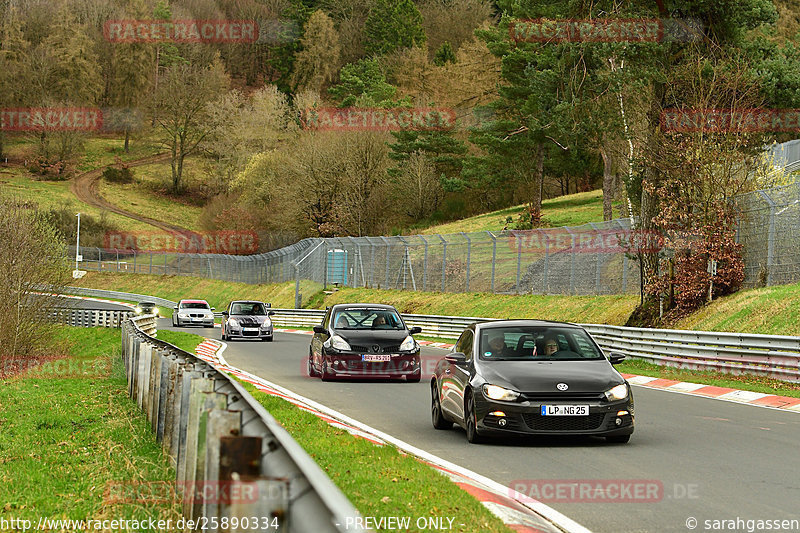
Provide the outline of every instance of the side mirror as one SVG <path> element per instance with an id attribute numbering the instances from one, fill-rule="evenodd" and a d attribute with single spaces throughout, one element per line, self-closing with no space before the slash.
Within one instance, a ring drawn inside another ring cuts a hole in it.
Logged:
<path id="1" fill-rule="evenodd" d="M 409 329 L 409 334 L 411 335 L 418 334 L 422 332 L 422 328 L 418 326 L 416 326 Z"/>
<path id="2" fill-rule="evenodd" d="M 211 310 L 214 311 L 215 309 L 215 307 L 211 307 Z"/>
<path id="3" fill-rule="evenodd" d="M 267 303 L 264 305 L 268 308 L 271 308 L 271 303 Z"/>
<path id="4" fill-rule="evenodd" d="M 325 334 L 327 333 L 327 329 L 323 326 L 319 325 L 318 326 L 314 326 L 313 329 L 314 333 Z"/>
<path id="5" fill-rule="evenodd" d="M 466 354 L 459 352 L 453 352 L 446 355 L 445 358 L 446 361 L 452 364 L 458 365 L 466 363 Z"/>
<path id="6" fill-rule="evenodd" d="M 178 308 L 176 305 L 174 308 L 173 306 L 173 311 L 177 311 L 178 309 Z"/>
<path id="7" fill-rule="evenodd" d="M 269 311 L 268 314 L 268 316 L 272 316 L 276 314 L 275 311 Z"/>
<path id="8" fill-rule="evenodd" d="M 226 317 L 230 315 L 229 314 L 226 309 L 226 311 L 221 312 L 222 316 Z"/>
<path id="9" fill-rule="evenodd" d="M 626 359 L 626 355 L 621 353 L 615 352 L 611 352 L 609 355 L 609 360 L 612 365 L 615 365 L 621 363 Z"/>

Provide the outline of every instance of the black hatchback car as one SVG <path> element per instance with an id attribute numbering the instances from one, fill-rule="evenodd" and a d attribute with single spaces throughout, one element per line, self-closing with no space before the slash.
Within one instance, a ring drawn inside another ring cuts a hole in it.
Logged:
<path id="1" fill-rule="evenodd" d="M 507 434 L 530 435 L 576 434 L 601 436 L 612 442 L 627 443 L 634 430 L 634 402 L 630 384 L 611 366 L 624 360 L 624 355 L 611 353 L 608 360 L 600 348 L 582 327 L 567 323 L 532 320 L 505 320 L 473 324 L 463 331 L 452 351 L 437 363 L 431 383 L 431 413 L 433 426 L 437 429 L 448 429 L 455 423 L 465 428 L 468 442 L 480 442 L 484 436 Z"/>
<path id="2" fill-rule="evenodd" d="M 361 303 L 363 304 L 338 304 L 328 308 L 320 326 L 315 326 L 310 346 L 307 366 L 308 374 L 313 377 L 319 376 L 325 381 L 337 378 L 404 378 L 411 382 L 419 382 L 421 378 L 420 347 L 412 336 L 422 330 L 418 327 L 408 328 L 396 309 L 390 305 Z"/>

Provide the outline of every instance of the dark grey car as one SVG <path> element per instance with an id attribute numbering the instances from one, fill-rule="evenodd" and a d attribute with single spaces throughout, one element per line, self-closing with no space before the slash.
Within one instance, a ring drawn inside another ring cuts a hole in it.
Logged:
<path id="1" fill-rule="evenodd" d="M 455 423 L 465 428 L 469 442 L 478 442 L 485 436 L 495 434 L 534 434 L 551 435 L 577 434 L 601 436 L 612 442 L 627 443 L 634 430 L 634 405 L 631 386 L 611 365 L 622 361 L 625 356 L 612 353 L 609 360 L 587 332 L 580 326 L 566 323 L 532 320 L 506 320 L 473 324 L 463 331 L 452 351 L 438 362 L 431 383 L 431 416 L 435 429 L 448 429 Z"/>
<path id="2" fill-rule="evenodd" d="M 260 301 L 232 301 L 223 313 L 223 319 L 221 323 L 221 340 L 245 339 L 250 338 L 271 342 L 274 337 L 274 329 L 270 317 L 276 313 L 268 309 L 268 305 Z"/>

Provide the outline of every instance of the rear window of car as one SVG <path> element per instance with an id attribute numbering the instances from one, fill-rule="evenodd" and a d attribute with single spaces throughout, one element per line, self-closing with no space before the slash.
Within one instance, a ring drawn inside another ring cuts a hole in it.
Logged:
<path id="1" fill-rule="evenodd" d="M 506 328 L 486 328 L 481 331 L 480 342 L 480 358 L 486 360 L 599 360 L 604 359 L 602 352 L 598 349 L 586 332 L 582 329 L 553 326 L 515 326 Z M 553 346 L 548 350 L 548 345 Z"/>
<path id="2" fill-rule="evenodd" d="M 335 329 L 372 330 L 372 329 L 395 330 L 402 330 L 406 328 L 396 310 L 390 309 L 350 308 L 337 310 L 333 319 L 332 324 Z"/>

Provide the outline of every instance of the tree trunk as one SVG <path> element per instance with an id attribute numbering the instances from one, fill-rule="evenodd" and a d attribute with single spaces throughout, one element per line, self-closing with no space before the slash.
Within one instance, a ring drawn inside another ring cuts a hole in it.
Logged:
<path id="1" fill-rule="evenodd" d="M 658 199 L 650 190 L 658 186 L 660 181 L 660 171 L 657 165 L 658 158 L 656 156 L 659 150 L 659 139 L 660 131 L 659 126 L 660 116 L 665 89 L 663 84 L 657 84 L 654 88 L 650 108 L 647 113 L 648 121 L 648 137 L 646 143 L 646 155 L 649 162 L 645 169 L 642 186 L 639 228 L 642 232 L 640 242 L 643 247 L 640 256 L 642 262 L 645 288 L 653 283 L 658 275 L 659 251 L 656 247 L 654 237 L 658 229 L 654 220 L 658 213 L 659 206 Z M 658 298 L 654 295 L 645 295 L 645 301 L 649 300 L 654 302 Z"/>
<path id="2" fill-rule="evenodd" d="M 612 210 L 612 204 L 615 194 L 615 175 L 613 171 L 613 167 L 612 160 L 604 144 L 599 148 L 603 162 L 603 221 L 611 221 L 613 217 Z"/>
<path id="3" fill-rule="evenodd" d="M 125 130 L 124 151 L 126 153 L 130 152 L 129 151 L 130 128 L 130 127 L 126 125 Z"/>
<path id="4" fill-rule="evenodd" d="M 537 225 L 541 218 L 543 183 L 544 151 L 544 143 L 541 141 L 536 144 L 535 159 L 535 164 L 534 181 L 532 189 L 531 210 L 532 224 Z"/>

